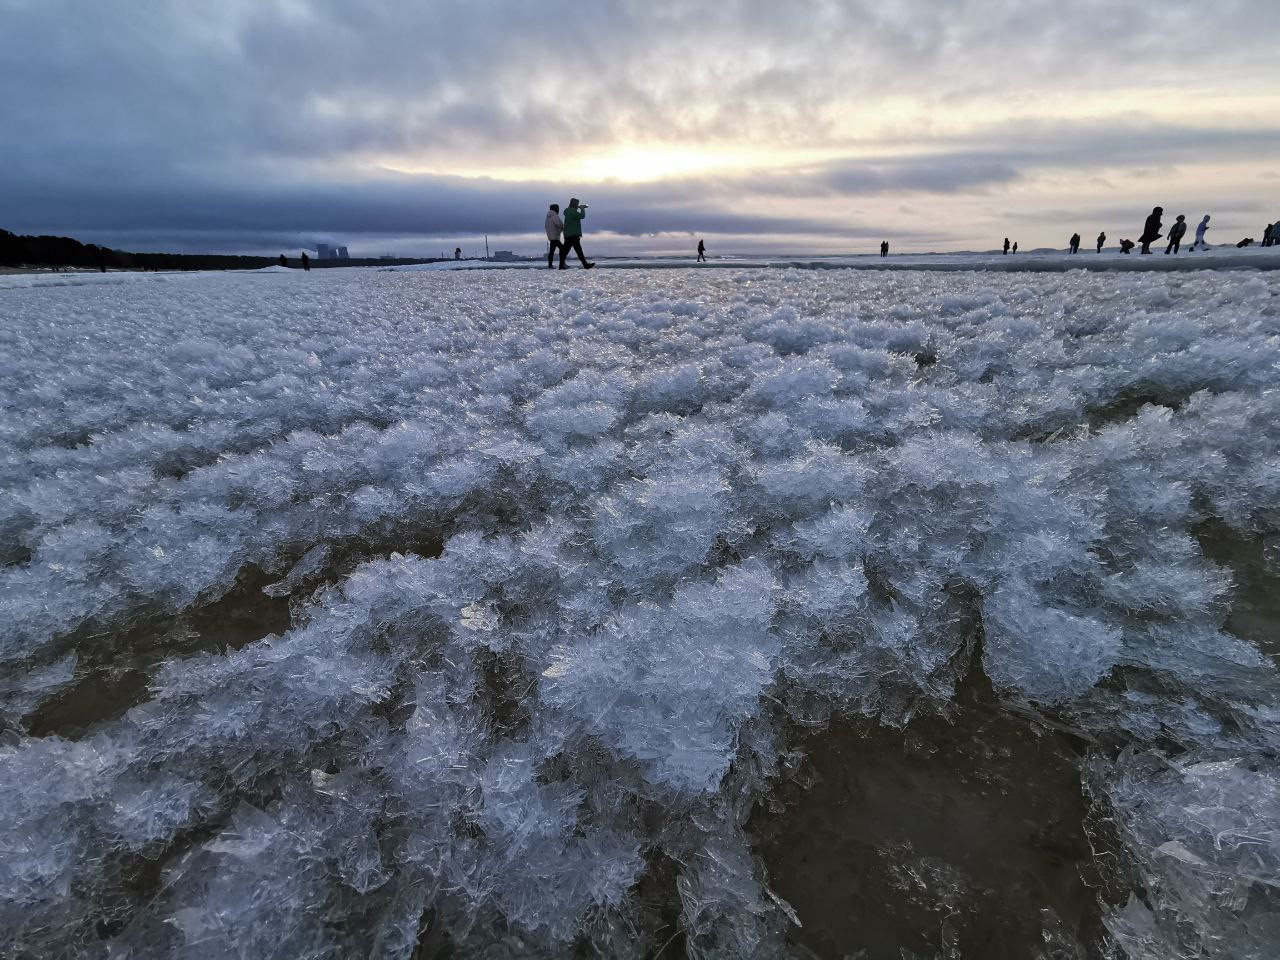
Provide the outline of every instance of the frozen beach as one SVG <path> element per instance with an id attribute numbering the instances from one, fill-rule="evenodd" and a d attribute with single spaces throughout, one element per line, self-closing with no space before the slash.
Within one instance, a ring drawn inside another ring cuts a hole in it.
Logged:
<path id="1" fill-rule="evenodd" d="M 838 269 L 940 271 L 1059 272 L 1071 270 L 1112 271 L 1194 271 L 1209 269 L 1280 269 L 1280 248 L 1220 246 L 1190 254 L 1186 249 L 1174 256 L 1157 251 L 1147 256 L 1136 253 L 1124 255 L 1113 244 L 1100 253 L 1087 250 L 1071 256 L 1064 250 L 1033 250 L 1003 256 L 999 251 L 944 253 L 893 253 L 885 258 L 874 254 L 815 256 L 763 256 L 723 255 L 698 264 L 692 254 L 686 257 L 596 258 L 598 269 Z M 408 272 L 496 269 L 546 269 L 545 259 L 522 261 L 458 260 L 384 268 L 391 271 Z M 579 269 L 578 263 L 570 259 L 570 269 Z"/>
<path id="2" fill-rule="evenodd" d="M 709 957 L 1273 958 L 1280 949 L 1280 367 L 1278 251 L 1221 249 L 1178 257 L 1040 254 L 720 261 L 605 261 L 591 274 L 446 263 L 415 268 L 172 274 L 45 274 L 0 280 L 0 957 Z"/>

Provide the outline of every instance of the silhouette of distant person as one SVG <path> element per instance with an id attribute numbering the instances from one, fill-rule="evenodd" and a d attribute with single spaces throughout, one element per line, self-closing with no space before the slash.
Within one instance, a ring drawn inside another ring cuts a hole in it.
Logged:
<path id="1" fill-rule="evenodd" d="M 301 255 L 301 260 L 302 266 L 304 270 L 309 272 L 310 268 L 310 259 L 307 253 L 304 250 Z"/>
<path id="2" fill-rule="evenodd" d="M 1120 252 L 1127 255 L 1131 252 L 1135 245 L 1133 241 L 1126 239 L 1122 239 L 1120 242 Z"/>
<path id="3" fill-rule="evenodd" d="M 1187 227 L 1185 220 L 1185 215 L 1178 215 L 1169 232 L 1168 239 L 1169 241 L 1165 253 L 1167 256 L 1171 251 L 1175 254 L 1179 253 L 1181 240 L 1185 234 Z"/>
<path id="4" fill-rule="evenodd" d="M 1161 232 L 1163 208 L 1157 205 L 1145 220 L 1143 234 L 1138 238 L 1141 245 L 1140 254 L 1150 254 L 1150 244 L 1162 236 Z"/>
<path id="5" fill-rule="evenodd" d="M 584 269 L 592 269 L 596 264 L 587 260 L 582 250 L 581 241 L 583 232 L 582 221 L 586 214 L 587 205 L 581 204 L 578 198 L 571 198 L 567 208 L 564 212 L 564 242 L 561 247 L 559 269 L 568 269 L 566 261 L 570 248 L 576 253 Z"/>
<path id="6" fill-rule="evenodd" d="M 1264 247 L 1270 247 L 1276 242 L 1276 223 L 1266 225 L 1264 231 L 1262 245 Z"/>
<path id="7" fill-rule="evenodd" d="M 1194 252 L 1198 248 L 1209 249 L 1207 242 L 1205 240 L 1205 234 L 1209 226 L 1209 222 L 1211 218 L 1209 214 L 1205 214 L 1195 230 L 1194 242 L 1189 249 L 1189 252 Z"/>
<path id="8" fill-rule="evenodd" d="M 1008 255 L 1010 248 L 1010 241 L 1008 237 L 1005 237 L 1003 243 L 1003 254 Z"/>
<path id="9" fill-rule="evenodd" d="M 282 253 L 279 257 L 279 265 L 282 267 L 288 267 L 287 257 Z"/>
<path id="10" fill-rule="evenodd" d="M 887 240 L 881 242 L 880 249 L 880 257 L 887 257 L 889 250 L 889 243 Z"/>
<path id="11" fill-rule="evenodd" d="M 1106 240 L 1106 236 L 1105 232 L 1100 232 L 1096 240 L 1096 252 L 1101 254 L 1101 252 Z"/>
<path id="12" fill-rule="evenodd" d="M 461 260 L 461 248 L 456 246 L 454 253 L 454 260 Z"/>
<path id="13" fill-rule="evenodd" d="M 555 256 L 561 251 L 562 245 L 561 235 L 565 225 L 559 213 L 560 209 L 558 204 L 552 203 L 549 207 L 545 220 L 545 230 L 548 241 L 547 265 L 549 270 L 553 268 Z"/>
<path id="14" fill-rule="evenodd" d="M 1012 254 L 1016 254 L 1018 250 L 1018 242 L 1015 241 L 1012 245 L 1011 252 Z"/>
<path id="15" fill-rule="evenodd" d="M 1078 232 L 1072 235 L 1069 241 L 1069 254 L 1077 254 L 1081 243 L 1081 238 Z"/>
<path id="16" fill-rule="evenodd" d="M 697 262 L 706 262 L 707 258 L 705 252 L 705 244 L 703 240 L 699 239 L 697 250 Z"/>

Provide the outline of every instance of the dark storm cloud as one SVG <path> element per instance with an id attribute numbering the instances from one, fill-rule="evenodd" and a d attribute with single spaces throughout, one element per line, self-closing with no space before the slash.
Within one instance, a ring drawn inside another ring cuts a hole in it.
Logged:
<path id="1" fill-rule="evenodd" d="M 1206 51 L 1226 52 L 1211 65 L 1221 83 L 1250 82 L 1274 69 L 1273 39 L 1257 27 L 1271 5 L 1231 2 L 1175 8 L 1083 1 L 1065 12 L 1054 2 L 959 0 L 940 11 L 935 3 L 624 0 L 608 3 L 391 4 L 356 0 L 221 0 L 213 5 L 144 0 L 0 0 L 0 124 L 5 146 L 0 175 L 0 226 L 25 230 L 112 230 L 170 238 L 186 230 L 275 239 L 309 231 L 431 236 L 523 230 L 565 186 L 459 177 L 390 177 L 376 168 L 379 156 L 430 156 L 434 169 L 480 173 L 486 160 L 500 166 L 554 167 L 554 158 L 648 138 L 695 147 L 718 139 L 779 149 L 831 145 L 834 100 L 892 93 L 944 115 L 959 105 L 1002 104 L 1049 90 L 1091 91 L 1186 84 L 1204 72 Z M 752 200 L 980 192 L 1025 180 L 1034 171 L 1070 163 L 1095 172 L 1109 164 L 1174 163 L 1214 154 L 1275 150 L 1276 123 L 1261 118 L 1252 130 L 1162 129 L 1138 114 L 1127 128 L 1054 121 L 973 131 L 900 130 L 894 140 L 849 145 L 857 157 L 758 173 L 676 178 L 657 184 L 576 186 L 607 206 L 610 230 L 631 235 L 688 230 L 833 234 L 849 229 L 796 206 L 796 215 L 754 215 Z"/>
<path id="2" fill-rule="evenodd" d="M 932 156 L 891 156 L 870 160 L 863 158 L 847 158 L 808 167 L 729 178 L 730 189 L 747 190 L 760 194 L 803 197 L 840 196 L 853 197 L 905 192 L 948 193 L 973 190 L 1018 179 L 1019 171 L 1005 160 L 992 156 L 945 153 Z"/>
<path id="3" fill-rule="evenodd" d="M 64 230 L 74 224 L 88 230 L 171 231 L 181 228 L 203 231 L 297 231 L 451 236 L 458 234 L 521 232 L 539 224 L 549 202 L 567 203 L 566 189 L 555 185 L 423 176 L 351 184 L 320 181 L 230 184 L 176 183 L 133 184 L 108 191 L 86 208 L 73 184 L 50 184 L 26 193 L 23 203 L 13 205 L 5 215 L 21 229 L 35 229 L 38 222 Z M 593 203 L 610 211 L 601 227 L 622 234 L 693 231 L 748 232 L 787 230 L 794 232 L 829 232 L 829 225 L 817 218 L 756 216 L 688 202 L 691 198 L 675 192 L 660 200 L 641 188 L 599 186 L 591 193 Z"/>

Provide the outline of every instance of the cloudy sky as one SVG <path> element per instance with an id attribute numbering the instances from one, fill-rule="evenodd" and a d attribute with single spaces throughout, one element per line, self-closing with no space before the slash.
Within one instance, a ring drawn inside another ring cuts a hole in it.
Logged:
<path id="1" fill-rule="evenodd" d="M 1025 247 L 1064 246 L 1070 233 L 1134 236 L 1154 203 L 1194 220 L 1211 211 L 1218 243 L 1254 235 L 1280 215 L 1280 8 L 1276 0 L 1075 0 L 845 0 L 679 0 L 581 0 L 571 3 L 514 0 L 0 0 L 0 226 L 17 232 L 66 234 L 127 249 L 276 253 L 336 240 L 358 254 L 425 255 L 490 245 L 538 253 L 545 205 L 576 195 L 591 201 L 587 250 L 602 253 L 687 251 L 701 235 L 713 252 L 870 252 L 885 238 L 898 250 L 989 249 L 1007 234 Z"/>

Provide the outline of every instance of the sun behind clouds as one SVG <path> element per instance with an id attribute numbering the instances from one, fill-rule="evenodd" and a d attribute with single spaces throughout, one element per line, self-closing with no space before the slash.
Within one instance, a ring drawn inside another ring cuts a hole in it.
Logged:
<path id="1" fill-rule="evenodd" d="M 645 146 L 623 145 L 614 149 L 584 155 L 575 163 L 577 175 L 587 182 L 598 182 L 611 180 L 625 182 L 647 182 L 709 172 L 741 171 L 767 164 L 770 160 L 742 150 L 711 149 L 668 146 Z"/>

